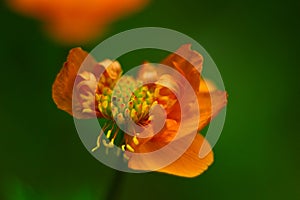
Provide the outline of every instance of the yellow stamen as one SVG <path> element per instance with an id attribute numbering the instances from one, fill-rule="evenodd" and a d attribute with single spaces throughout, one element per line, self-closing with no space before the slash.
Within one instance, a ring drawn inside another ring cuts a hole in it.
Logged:
<path id="1" fill-rule="evenodd" d="M 100 101 L 101 97 L 102 96 L 96 93 L 95 95 L 96 101 Z"/>
<path id="2" fill-rule="evenodd" d="M 113 148 L 114 146 L 113 142 L 110 141 L 108 144 L 107 142 L 104 138 L 102 141 L 104 146 L 108 148 Z"/>
<path id="3" fill-rule="evenodd" d="M 134 136 L 133 139 L 132 139 L 134 144 L 137 145 L 139 144 L 139 142 L 136 136 Z"/>
<path id="4" fill-rule="evenodd" d="M 109 138 L 110 138 L 112 130 L 108 130 L 106 137 Z"/>
<path id="5" fill-rule="evenodd" d="M 100 149 L 101 142 L 101 138 L 103 133 L 102 129 L 98 137 L 97 138 L 96 148 L 95 146 L 92 150 L 92 152 L 96 151 L 99 147 Z"/>
<path id="6" fill-rule="evenodd" d="M 108 106 L 108 101 L 104 101 L 102 104 L 102 106 L 105 110 Z"/>
<path id="7" fill-rule="evenodd" d="M 131 117 L 134 118 L 135 117 L 137 112 L 135 111 L 137 110 L 133 109 L 131 111 Z"/>
<path id="8" fill-rule="evenodd" d="M 125 152 L 125 145 L 123 145 L 121 147 L 123 152 L 124 150 Z"/>
<path id="9" fill-rule="evenodd" d="M 136 104 L 135 107 L 135 109 L 139 114 L 142 110 L 142 104 Z"/>
<path id="10" fill-rule="evenodd" d="M 105 95 L 101 95 L 101 101 L 108 101 L 110 99 L 109 96 Z"/>
<path id="11" fill-rule="evenodd" d="M 81 111 L 84 113 L 92 113 L 93 111 L 93 110 L 89 108 L 86 108 Z"/>
<path id="12" fill-rule="evenodd" d="M 142 113 L 145 113 L 149 111 L 149 106 L 146 101 L 144 101 L 142 107 Z"/>
<path id="13" fill-rule="evenodd" d="M 134 109 L 132 109 L 130 114 L 130 118 L 131 117 L 133 121 L 137 121 L 138 119 L 137 115 L 137 111 Z"/>
<path id="14" fill-rule="evenodd" d="M 93 152 L 97 150 L 99 148 L 100 148 L 101 143 L 100 142 L 100 134 L 97 139 L 97 143 L 96 147 L 94 147 L 91 151 Z"/>
<path id="15" fill-rule="evenodd" d="M 98 108 L 101 113 L 102 111 L 103 113 L 103 110 L 100 102 L 98 105 Z"/>
<path id="16" fill-rule="evenodd" d="M 153 95 L 149 92 L 151 91 L 147 91 L 146 93 L 148 97 L 152 97 Z"/>
<path id="17" fill-rule="evenodd" d="M 134 149 L 128 144 L 127 143 L 126 147 L 129 151 L 134 152 Z"/>
<path id="18" fill-rule="evenodd" d="M 150 115 L 152 116 L 149 116 L 148 120 L 151 121 L 154 119 L 154 115 Z"/>
<path id="19" fill-rule="evenodd" d="M 116 138 L 113 138 L 110 143 L 114 144 L 114 139 Z"/>

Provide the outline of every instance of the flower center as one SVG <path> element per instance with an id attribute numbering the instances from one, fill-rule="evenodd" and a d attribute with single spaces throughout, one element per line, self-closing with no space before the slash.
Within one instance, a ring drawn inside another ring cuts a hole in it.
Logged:
<path id="1" fill-rule="evenodd" d="M 108 148 L 112 148 L 116 145 L 122 148 L 123 151 L 128 150 L 134 153 L 134 147 L 130 146 L 129 143 L 135 145 L 139 144 L 136 131 L 132 123 L 142 126 L 148 124 L 152 119 L 149 113 L 150 108 L 158 102 L 154 99 L 155 89 L 149 85 L 144 85 L 138 88 L 138 83 L 132 76 L 122 76 L 122 78 L 118 80 L 118 84 L 112 83 L 107 84 L 106 80 L 100 79 L 96 93 L 96 100 L 98 104 L 98 108 L 105 118 L 109 120 L 103 127 L 103 132 L 109 141 L 103 140 L 103 144 Z M 99 141 L 98 144 L 96 148 L 101 145 Z M 127 136 L 125 138 L 125 131 Z M 129 137 L 131 141 L 128 141 Z"/>

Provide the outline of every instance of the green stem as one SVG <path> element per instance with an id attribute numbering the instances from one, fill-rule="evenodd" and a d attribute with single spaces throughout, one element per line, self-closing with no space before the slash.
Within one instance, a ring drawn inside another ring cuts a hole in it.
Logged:
<path id="1" fill-rule="evenodd" d="M 108 191 L 106 195 L 106 200 L 119 200 L 122 192 L 122 183 L 124 179 L 124 175 L 125 173 L 120 171 L 116 171 L 116 173 L 115 173 L 111 183 L 108 189 Z"/>

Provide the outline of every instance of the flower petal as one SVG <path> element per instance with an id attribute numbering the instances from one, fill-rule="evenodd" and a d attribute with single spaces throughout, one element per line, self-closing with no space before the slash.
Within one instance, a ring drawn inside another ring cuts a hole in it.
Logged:
<path id="1" fill-rule="evenodd" d="M 155 89 L 154 96 L 158 103 L 163 106 L 163 107 L 168 114 L 170 112 L 177 101 L 177 96 L 179 96 L 178 92 L 180 91 L 179 88 L 179 87 L 173 77 L 172 78 L 169 74 L 165 74 L 161 76 L 160 76 L 158 80 L 155 83 Z"/>
<path id="2" fill-rule="evenodd" d="M 144 63 L 143 63 L 139 71 L 138 70 L 137 80 L 138 80 L 145 84 L 150 83 L 154 83 L 158 78 L 158 74 L 156 68 L 151 64 L 146 62 Z"/>
<path id="3" fill-rule="evenodd" d="M 149 157 L 143 156 L 135 156 L 134 154 L 130 157 L 128 165 L 129 168 L 137 170 L 148 170 L 153 171 L 153 170 L 174 175 L 186 177 L 194 177 L 199 175 L 207 169 L 209 165 L 211 165 L 213 161 L 213 153 L 208 142 L 204 139 L 202 135 L 198 134 L 197 133 L 192 143 L 186 151 L 176 160 L 172 163 L 159 169 L 158 167 L 163 163 L 162 160 L 166 160 L 163 156 L 166 156 L 166 154 L 162 153 L 161 156 L 153 156 L 151 160 Z M 147 151 L 152 150 L 157 150 L 159 144 L 163 143 L 152 141 L 147 145 L 144 144 L 143 150 L 147 149 Z M 184 146 L 186 138 L 182 138 L 176 141 L 177 148 L 170 151 L 168 153 L 178 153 L 178 152 L 182 142 Z M 203 149 L 209 153 L 204 157 L 200 159 L 199 154 L 201 148 L 210 148 L 208 149 Z M 165 142 L 173 137 L 166 137 L 167 139 Z M 172 131 L 167 133 L 172 135 Z M 173 156 L 169 154 L 168 158 Z"/>
<path id="4" fill-rule="evenodd" d="M 153 135 L 155 131 L 156 127 L 155 123 L 153 124 L 149 124 L 151 125 L 146 127 L 140 134 L 141 137 L 138 137 L 139 143 L 139 145 L 135 147 L 137 153 L 147 153 L 152 152 L 158 150 L 170 142 L 175 137 L 178 130 L 179 125 L 176 121 L 168 119 L 166 119 L 164 127 L 157 134 Z"/>
<path id="5" fill-rule="evenodd" d="M 198 103 L 200 115 L 199 125 L 198 130 L 201 130 L 226 106 L 227 102 L 227 93 L 223 91 L 217 90 L 216 90 L 212 92 L 197 92 Z M 183 116 L 188 116 L 191 118 L 195 118 L 199 113 L 195 111 L 195 106 L 197 106 L 197 100 L 191 98 L 187 95 L 180 103 L 178 102 L 172 107 L 172 111 L 168 114 L 167 118 L 172 119 L 178 122 L 182 119 Z M 181 107 L 179 106 L 183 106 L 184 113 L 181 113 Z"/>
<path id="6" fill-rule="evenodd" d="M 100 62 L 99 61 L 99 65 L 103 66 L 105 70 L 104 75 L 107 75 L 110 79 L 114 80 L 118 79 L 121 75 L 122 73 L 122 69 L 120 63 L 118 61 L 114 61 L 107 59 L 105 60 L 104 60 Z"/>
<path id="7" fill-rule="evenodd" d="M 202 92 L 212 92 L 217 90 L 217 87 L 216 86 L 211 80 L 207 79 L 201 78 L 200 82 L 199 91 Z"/>
<path id="8" fill-rule="evenodd" d="M 210 150 L 208 154 L 203 158 L 200 158 L 199 153 L 199 152 L 202 147 L 205 148 L 210 148 L 209 144 L 201 134 L 196 134 L 196 136 L 192 144 L 182 156 L 174 162 L 168 166 L 158 170 L 158 172 L 160 172 L 186 177 L 194 177 L 199 175 L 205 171 L 213 162 L 213 153 L 211 149 L 208 150 Z"/>
<path id="9" fill-rule="evenodd" d="M 93 58 L 86 52 L 80 48 L 75 48 L 70 50 L 67 60 L 58 74 L 52 87 L 52 97 L 58 108 L 67 112 L 75 117 L 80 118 L 86 118 L 93 117 L 100 114 L 95 111 L 94 98 L 94 92 L 96 88 L 97 84 L 97 79 L 93 73 L 85 71 L 79 74 L 78 73 L 80 68 L 83 63 L 88 66 L 97 66 L 97 65 Z M 77 91 L 75 96 L 79 99 L 73 99 L 73 89 L 75 83 Z"/>
<path id="10" fill-rule="evenodd" d="M 203 129 L 211 120 L 212 119 L 226 106 L 227 102 L 227 94 L 226 92 L 217 90 L 218 91 L 211 92 L 207 92 L 201 93 L 203 92 L 198 93 L 198 100 L 200 111 L 200 113 L 199 130 Z"/>
<path id="11" fill-rule="evenodd" d="M 84 60 L 88 55 L 88 53 L 84 51 L 80 48 L 74 48 L 70 50 L 67 60 L 64 64 L 63 67 L 58 74 L 52 87 L 52 96 L 54 101 L 59 109 L 61 109 L 67 112 L 71 115 L 73 115 L 72 110 L 72 98 L 73 86 L 79 69 L 81 65 Z"/>
<path id="12" fill-rule="evenodd" d="M 181 46 L 176 52 L 170 55 L 164 60 L 162 62 L 163 65 L 166 65 L 174 68 L 186 78 L 189 82 L 195 91 L 198 91 L 200 82 L 200 72 L 202 71 L 203 57 L 198 52 L 191 50 L 191 46 L 190 44 L 186 44 L 186 45 Z"/>

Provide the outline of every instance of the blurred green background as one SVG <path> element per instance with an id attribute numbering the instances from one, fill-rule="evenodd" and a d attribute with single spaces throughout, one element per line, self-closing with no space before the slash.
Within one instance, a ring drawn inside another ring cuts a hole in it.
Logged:
<path id="1" fill-rule="evenodd" d="M 1 94 L 0 103 L 1 107 L 0 118 L 1 128 L 0 151 L 0 200 L 54 199 L 89 200 L 104 199 L 115 194 L 121 200 L 154 199 L 300 199 L 300 159 L 299 102 L 300 92 L 299 85 L 300 5 L 299 1 L 273 1 L 269 0 L 239 1 L 165 0 L 161 1 L 153 0 L 144 10 L 113 23 L 108 31 L 96 41 L 82 47 L 89 51 L 102 40 L 118 32 L 133 28 L 145 26 L 156 26 L 174 29 L 190 36 L 199 42 L 210 54 L 219 68 L 229 95 L 226 121 L 222 135 L 214 149 L 216 162 L 202 175 L 192 180 L 158 173 L 134 174 L 124 174 L 119 182 L 121 187 L 115 190 L 111 187 L 116 171 L 105 166 L 92 157 L 81 143 L 74 126 L 72 117 L 57 109 L 51 98 L 51 86 L 71 46 L 61 46 L 44 35 L 39 21 L 22 16 L 9 10 L 2 1 L 0 16 L 1 25 L 0 38 L 1 50 L 0 54 L 1 68 L 0 88 Z"/>

